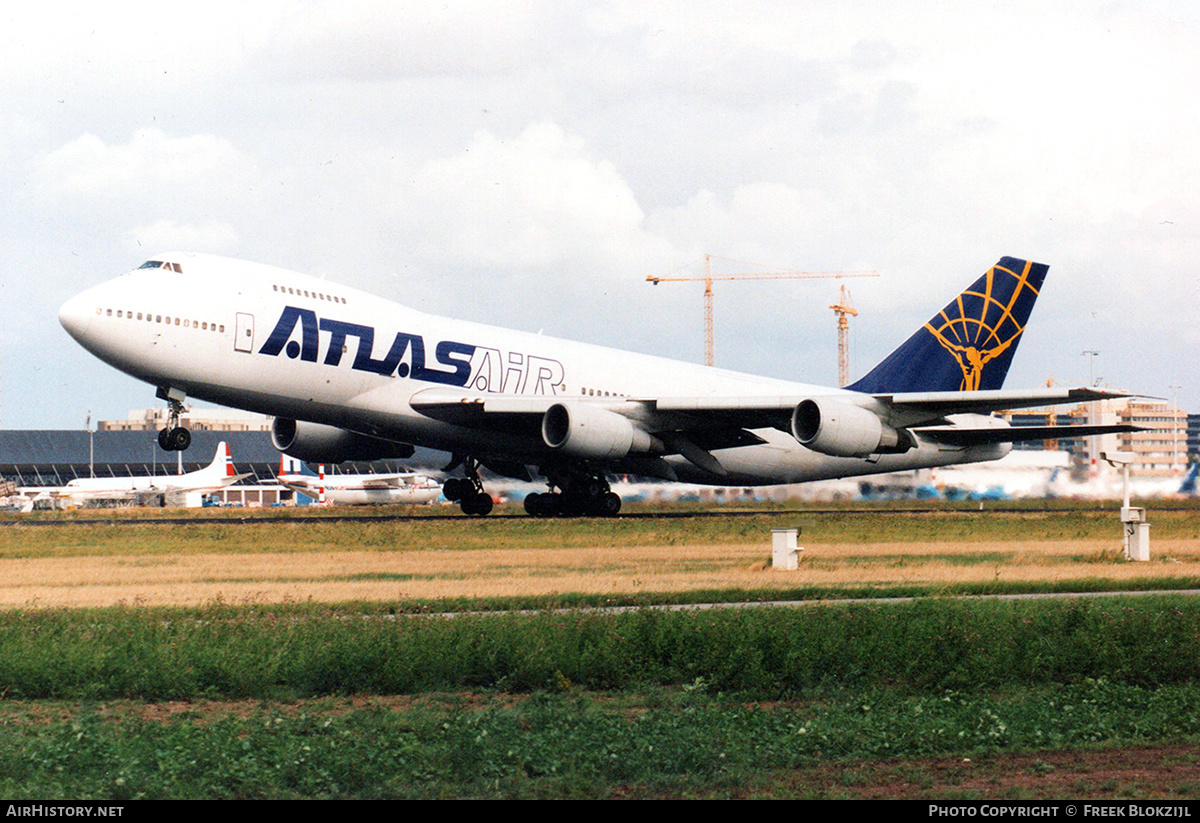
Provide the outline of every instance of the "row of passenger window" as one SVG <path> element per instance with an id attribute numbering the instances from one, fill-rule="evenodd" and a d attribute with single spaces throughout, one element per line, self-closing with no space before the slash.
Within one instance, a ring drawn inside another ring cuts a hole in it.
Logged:
<path id="1" fill-rule="evenodd" d="M 108 308 L 107 309 L 97 308 L 97 314 L 124 319 L 161 323 L 221 333 L 225 331 L 225 325 L 212 322 L 195 320 L 188 318 L 173 317 L 163 315 Z"/>
<path id="2" fill-rule="evenodd" d="M 332 302 L 345 304 L 347 301 L 344 297 L 305 290 L 275 284 L 272 289 L 277 292 L 283 293 Z"/>

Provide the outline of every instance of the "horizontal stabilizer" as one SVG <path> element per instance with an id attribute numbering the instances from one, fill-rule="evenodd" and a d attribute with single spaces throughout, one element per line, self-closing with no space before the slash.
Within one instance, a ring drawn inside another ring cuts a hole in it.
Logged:
<path id="1" fill-rule="evenodd" d="M 1128 424 L 1105 425 L 1035 426 L 1000 427 L 933 426 L 916 429 L 915 433 L 945 443 L 962 446 L 970 446 L 997 443 L 1076 438 L 1096 435 L 1142 431 L 1140 427 Z"/>
<path id="2" fill-rule="evenodd" d="M 1131 393 L 1117 390 L 1078 387 L 1023 390 L 997 390 L 966 392 L 958 391 L 928 392 L 913 392 L 872 395 L 876 400 L 892 408 L 916 409 L 939 414 L 983 413 L 1048 405 L 1075 404 L 1097 400 L 1106 400 L 1136 396 Z"/>

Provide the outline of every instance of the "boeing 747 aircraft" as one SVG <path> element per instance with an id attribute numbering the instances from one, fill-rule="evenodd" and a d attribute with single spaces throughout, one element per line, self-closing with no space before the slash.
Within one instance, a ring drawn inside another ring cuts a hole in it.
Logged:
<path id="1" fill-rule="evenodd" d="M 477 473 L 481 465 L 502 476 L 525 480 L 544 476 L 549 491 L 525 498 L 530 515 L 616 515 L 622 500 L 609 489 L 609 473 L 639 475 L 700 484 L 771 485 L 994 460 L 1009 452 L 1012 442 L 1130 430 L 1128 426 L 1010 427 L 995 411 L 1129 395 L 1092 388 L 1005 391 L 1001 387 L 1049 267 L 1005 256 L 856 384 L 840 389 L 757 376 L 429 315 L 358 290 L 280 268 L 195 253 L 171 253 L 69 299 L 60 309 L 60 323 L 84 348 L 116 368 L 156 387 L 173 418 L 159 439 L 166 448 L 185 448 L 191 437 L 177 423 L 187 397 L 275 416 L 273 442 L 284 453 L 315 463 L 407 457 L 415 444 L 455 454 L 443 492 L 468 514 L 485 515 L 493 506 Z"/>

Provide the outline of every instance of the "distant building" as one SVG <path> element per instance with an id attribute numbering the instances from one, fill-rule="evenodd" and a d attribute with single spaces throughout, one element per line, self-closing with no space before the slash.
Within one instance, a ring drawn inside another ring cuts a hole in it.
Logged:
<path id="1" fill-rule="evenodd" d="M 1044 425 L 1129 424 L 1141 427 L 1144 431 L 1046 441 L 1032 441 L 1014 444 L 1015 449 L 1057 449 L 1069 452 L 1077 464 L 1084 465 L 1099 460 L 1102 452 L 1119 450 L 1133 452 L 1136 456 L 1129 470 L 1133 476 L 1167 476 L 1185 471 L 1189 453 L 1195 456 L 1200 450 L 1195 440 L 1200 438 L 1200 415 L 1189 415 L 1165 401 L 1126 398 L 1081 404 L 1068 410 L 1042 409 L 1005 413 L 1004 417 L 1013 425 L 1038 426 Z"/>
<path id="2" fill-rule="evenodd" d="M 163 452 L 153 430 L 132 431 L 40 430 L 0 430 L 0 484 L 6 481 L 17 487 L 27 488 L 64 486 L 75 478 L 173 475 L 197 470 L 212 462 L 218 442 L 225 441 L 229 446 L 236 473 L 249 475 L 220 494 L 224 501 L 243 504 L 268 505 L 292 499 L 292 494 L 278 487 L 274 480 L 280 463 L 280 453 L 273 447 L 269 433 L 262 431 L 195 431 L 191 448 L 184 452 Z M 350 462 L 326 468 L 329 472 L 362 473 L 441 469 L 451 460 L 449 454 L 419 448 L 411 459 L 404 461 Z"/>
<path id="3" fill-rule="evenodd" d="M 1200 414 L 1189 414 L 1187 418 L 1187 452 L 1189 462 L 1200 462 Z"/>
<path id="4" fill-rule="evenodd" d="M 270 431 L 272 418 L 264 415 L 227 409 L 191 409 L 180 417 L 180 424 L 193 431 L 251 432 Z M 168 411 L 165 407 L 160 409 L 131 410 L 127 419 L 97 421 L 97 431 L 157 431 L 167 427 Z"/>
<path id="5" fill-rule="evenodd" d="M 1167 475 L 1180 473 L 1185 469 L 1187 461 L 1187 413 L 1162 400 L 1128 399 L 1118 413 L 1119 422 L 1138 426 L 1146 430 L 1121 434 L 1121 450 L 1133 452 L 1136 456 L 1130 472 L 1142 475 Z"/>

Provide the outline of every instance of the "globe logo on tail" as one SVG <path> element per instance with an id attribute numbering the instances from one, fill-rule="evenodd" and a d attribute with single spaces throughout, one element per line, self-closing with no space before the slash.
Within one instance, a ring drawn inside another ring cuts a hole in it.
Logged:
<path id="1" fill-rule="evenodd" d="M 1023 332 L 1028 314 L 1027 305 L 1037 297 L 1037 287 L 1028 280 L 1033 263 L 1026 263 L 1020 272 L 996 264 L 974 286 L 963 293 L 924 327 L 954 359 L 962 373 L 961 391 L 979 391 L 985 367 L 1015 344 Z"/>

